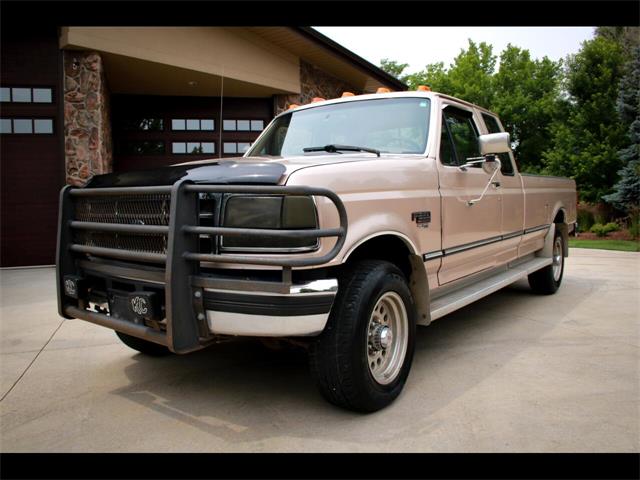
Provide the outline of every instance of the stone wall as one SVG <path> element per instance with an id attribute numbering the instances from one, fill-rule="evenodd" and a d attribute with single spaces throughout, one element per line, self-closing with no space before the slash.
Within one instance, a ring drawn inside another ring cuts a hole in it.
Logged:
<path id="1" fill-rule="evenodd" d="M 109 112 L 109 95 L 106 85 L 103 60 L 98 53 L 81 51 L 64 51 L 64 119 L 66 179 L 68 184 L 80 186 L 85 184 L 93 175 L 112 172 L 112 142 Z"/>
<path id="2" fill-rule="evenodd" d="M 276 115 L 287 109 L 292 104 L 296 104 L 300 105 L 308 103 L 315 97 L 319 97 L 327 99 L 335 98 L 341 96 L 343 92 L 347 91 L 357 94 L 363 93 L 361 90 L 300 59 L 300 72 L 301 94 L 285 95 L 275 95 L 275 106 L 274 110 Z"/>

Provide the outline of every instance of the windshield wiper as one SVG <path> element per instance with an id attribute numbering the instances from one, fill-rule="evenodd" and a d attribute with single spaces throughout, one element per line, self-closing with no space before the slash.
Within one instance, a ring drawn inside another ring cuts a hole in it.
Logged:
<path id="1" fill-rule="evenodd" d="M 303 148 L 303 152 L 309 152 L 324 151 L 332 153 L 339 153 L 339 151 L 359 151 L 373 153 L 380 157 L 380 151 L 376 149 L 356 146 L 342 145 L 329 144 L 324 146 L 314 147 L 309 147 Z"/>

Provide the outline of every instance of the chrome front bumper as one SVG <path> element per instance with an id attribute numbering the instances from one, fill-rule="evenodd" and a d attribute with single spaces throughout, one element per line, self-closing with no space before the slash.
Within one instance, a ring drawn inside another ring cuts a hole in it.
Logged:
<path id="1" fill-rule="evenodd" d="M 204 306 L 208 328 L 211 333 L 228 335 L 277 337 L 294 336 L 312 336 L 322 333 L 328 319 L 338 287 L 338 279 L 322 279 L 303 284 L 289 285 L 289 293 L 253 292 L 208 288 L 204 288 Z"/>

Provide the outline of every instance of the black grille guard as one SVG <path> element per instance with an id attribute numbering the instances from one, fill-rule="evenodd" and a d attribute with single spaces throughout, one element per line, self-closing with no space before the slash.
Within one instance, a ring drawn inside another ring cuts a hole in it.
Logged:
<path id="1" fill-rule="evenodd" d="M 333 191 L 323 188 L 300 186 L 214 185 L 196 184 L 183 178 L 171 186 L 148 186 L 117 188 L 75 188 L 68 185 L 61 190 L 60 198 L 56 270 L 59 314 L 66 318 L 79 318 L 157 343 L 165 345 L 175 352 L 184 353 L 201 348 L 208 336 L 205 325 L 198 321 L 198 312 L 203 306 L 193 301 L 195 292 L 207 283 L 208 279 L 200 275 L 200 262 L 226 263 L 283 267 L 283 279 L 291 281 L 291 268 L 323 265 L 336 257 L 344 245 L 347 232 L 347 214 L 342 201 Z M 167 330 L 166 334 L 148 327 L 87 310 L 64 295 L 64 276 L 78 274 L 80 257 L 89 254 L 110 259 L 161 264 L 164 268 Z M 339 218 L 339 227 L 295 230 L 277 230 L 198 226 L 198 197 L 199 193 L 238 193 L 295 196 L 314 196 L 327 198 L 335 205 Z M 132 194 L 171 194 L 169 225 L 141 225 L 122 223 L 83 222 L 75 219 L 74 199 L 86 196 L 114 196 Z M 241 236 L 249 238 L 336 237 L 336 242 L 329 252 L 320 256 L 309 256 L 298 254 L 258 255 L 210 254 L 198 252 L 199 235 Z M 167 253 L 144 252 L 82 245 L 73 242 L 73 232 L 78 230 L 130 234 L 168 234 Z"/>

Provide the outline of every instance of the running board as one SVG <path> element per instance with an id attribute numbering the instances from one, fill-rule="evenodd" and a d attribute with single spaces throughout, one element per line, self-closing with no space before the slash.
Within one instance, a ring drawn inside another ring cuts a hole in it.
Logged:
<path id="1" fill-rule="evenodd" d="M 524 263 L 519 264 L 497 274 L 472 284 L 453 291 L 431 301 L 431 321 L 435 320 L 476 301 L 511 284 L 548 265 L 552 264 L 552 258 L 545 258 L 535 257 Z"/>

